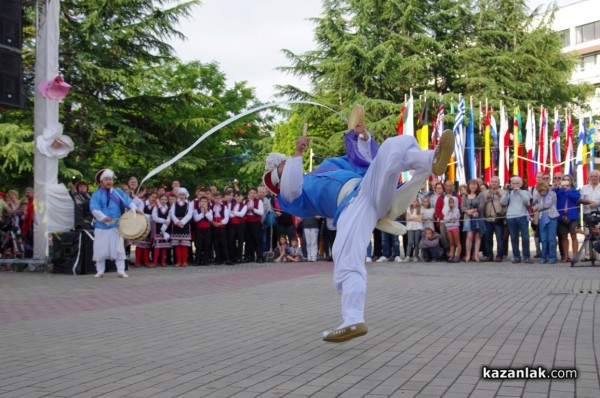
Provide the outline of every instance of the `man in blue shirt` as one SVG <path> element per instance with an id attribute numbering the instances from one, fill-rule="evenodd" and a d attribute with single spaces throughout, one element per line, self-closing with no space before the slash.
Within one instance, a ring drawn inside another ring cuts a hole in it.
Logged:
<path id="1" fill-rule="evenodd" d="M 96 263 L 97 274 L 94 276 L 98 278 L 102 277 L 105 271 L 105 261 L 108 259 L 115 259 L 118 275 L 121 279 L 129 277 L 125 272 L 125 255 L 124 242 L 118 230 L 118 223 L 121 216 L 121 210 L 127 208 L 140 214 L 143 216 L 143 212 L 137 208 L 128 195 L 120 189 L 114 189 L 113 184 L 114 172 L 109 169 L 102 169 L 96 175 L 96 181 L 99 185 L 98 190 L 92 194 L 90 202 L 90 210 L 94 218 L 94 243 L 93 248 L 94 252 L 93 259 Z"/>
<path id="2" fill-rule="evenodd" d="M 436 150 L 421 150 L 413 136 L 399 136 L 387 139 L 380 147 L 364 173 L 359 173 L 354 170 L 331 167 L 320 167 L 304 176 L 302 155 L 308 146 L 308 137 L 298 137 L 294 155 L 287 160 L 283 154 L 270 154 L 267 160 L 266 173 L 263 177 L 264 184 L 277 195 L 282 210 L 301 217 L 321 216 L 333 218 L 337 225 L 337 235 L 333 246 L 334 270 L 334 286 L 341 294 L 343 323 L 334 330 L 323 332 L 323 340 L 330 342 L 342 342 L 367 334 L 364 318 L 364 310 L 367 280 L 364 257 L 373 230 L 380 220 L 385 220 L 399 203 L 406 209 L 415 197 L 424 181 L 433 173 L 437 175 L 444 174 L 454 149 L 454 136 L 451 130 L 446 129 Z M 413 174 L 411 180 L 397 188 L 400 173 L 411 170 Z M 334 161 L 326 160 L 323 166 L 338 163 Z"/>

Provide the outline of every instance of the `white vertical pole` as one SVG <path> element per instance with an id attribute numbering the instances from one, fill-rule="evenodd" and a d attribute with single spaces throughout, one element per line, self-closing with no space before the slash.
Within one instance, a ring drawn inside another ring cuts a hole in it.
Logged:
<path id="1" fill-rule="evenodd" d="M 43 98 L 37 88 L 40 83 L 55 78 L 58 74 L 59 24 L 60 0 L 42 0 L 41 11 L 39 15 L 39 29 L 36 33 L 35 93 L 34 112 L 34 123 L 35 139 L 43 133 L 44 127 L 58 124 L 59 102 Z M 57 184 L 58 172 L 58 159 L 43 156 L 36 147 L 34 158 L 34 185 L 35 203 L 34 246 L 33 255 L 35 259 L 48 259 L 48 230 L 47 219 L 49 212 L 48 205 L 48 193 L 47 188 L 49 184 Z"/>

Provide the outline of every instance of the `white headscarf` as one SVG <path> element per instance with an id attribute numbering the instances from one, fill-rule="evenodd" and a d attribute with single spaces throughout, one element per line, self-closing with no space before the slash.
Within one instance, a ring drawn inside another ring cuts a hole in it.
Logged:
<path id="1" fill-rule="evenodd" d="M 186 200 L 189 196 L 189 194 L 186 188 L 180 187 L 178 187 L 176 195 L 178 196 L 180 194 L 184 194 L 186 198 Z"/>
<path id="2" fill-rule="evenodd" d="M 286 155 L 279 153 L 274 152 L 269 154 L 266 160 L 265 170 L 268 171 L 272 171 L 278 167 L 281 163 L 287 159 Z"/>

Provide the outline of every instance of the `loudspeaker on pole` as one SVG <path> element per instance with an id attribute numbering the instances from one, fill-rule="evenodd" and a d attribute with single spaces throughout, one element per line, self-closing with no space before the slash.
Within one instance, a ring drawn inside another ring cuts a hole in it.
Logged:
<path id="1" fill-rule="evenodd" d="M 22 48 L 22 0 L 0 0 L 0 107 L 21 108 L 24 106 L 23 76 L 21 46 Z"/>

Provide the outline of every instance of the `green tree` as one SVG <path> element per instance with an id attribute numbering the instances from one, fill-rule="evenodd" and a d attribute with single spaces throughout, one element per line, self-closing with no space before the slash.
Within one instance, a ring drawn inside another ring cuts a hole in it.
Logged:
<path id="1" fill-rule="evenodd" d="M 31 184 L 31 179 L 25 178 L 32 175 L 33 169 L 33 161 L 24 161 L 24 159 L 31 159 L 34 150 L 33 133 L 29 130 L 20 128 L 17 124 L 0 123 L 0 189 L 4 190 L 24 187 Z"/>
<path id="2" fill-rule="evenodd" d="M 121 181 L 131 175 L 142 176 L 192 144 L 211 127 L 257 103 L 253 90 L 242 83 L 226 84 L 226 78 L 216 64 L 203 64 L 198 61 L 185 64 L 177 61 L 166 39 L 183 36 L 175 28 L 177 21 L 188 16 L 192 7 L 199 4 L 199 0 L 127 0 L 121 1 L 63 0 L 61 4 L 60 74 L 74 87 L 61 106 L 61 121 L 65 127 L 65 133 L 73 138 L 77 148 L 62 162 L 69 175 L 76 169 L 87 179 L 91 179 L 100 167 L 113 167 Z M 232 178 L 240 178 L 239 169 L 246 159 L 255 155 L 256 138 L 263 132 L 262 124 L 269 119 L 251 115 L 212 135 L 185 157 L 155 178 L 151 184 L 179 179 L 190 188 L 201 182 L 224 184 Z M 25 110 L 4 112 L 4 120 L 31 130 L 33 107 L 33 75 L 27 75 L 27 82 L 30 96 Z M 33 48 L 33 37 L 31 32 L 27 34 L 26 49 Z M 33 68 L 33 53 L 26 53 L 25 62 Z M 19 160 L 30 166 L 33 159 L 30 155 Z M 33 10 L 29 8 L 26 17 L 32 22 Z M 258 173 L 247 171 L 255 178 Z"/>
<path id="3" fill-rule="evenodd" d="M 111 145 L 98 145 L 92 160 L 94 167 L 117 162 L 116 168 L 132 173 L 140 177 L 190 146 L 208 130 L 231 116 L 242 112 L 256 103 L 253 91 L 243 83 L 238 83 L 228 89 L 225 77 L 216 64 L 205 64 L 195 61 L 185 64 L 174 61 L 140 74 L 126 89 L 124 100 L 116 100 L 110 105 L 114 115 L 105 122 L 104 129 L 96 136 Z M 239 174 L 239 168 L 252 151 L 253 142 L 259 135 L 260 115 L 250 115 L 228 126 L 210 136 L 183 158 L 155 178 L 153 183 L 169 181 L 176 178 L 188 187 L 194 187 L 200 183 L 216 183 L 220 188 L 235 178 L 246 178 Z"/>
<path id="4" fill-rule="evenodd" d="M 575 64 L 574 56 L 562 53 L 558 34 L 549 28 L 556 9 L 528 11 L 524 0 L 388 0 L 325 0 L 321 17 L 314 19 L 317 49 L 299 55 L 284 50 L 292 65 L 279 69 L 310 79 L 311 91 L 305 92 L 289 86 L 280 87 L 280 93 L 294 98 L 315 99 L 347 113 L 355 102 L 365 104 L 370 129 L 378 140 L 393 135 L 404 96 L 412 89 L 416 99 L 421 96 L 437 100 L 441 93 L 447 105 L 460 94 L 484 101 L 487 96 L 491 106 L 498 108 L 500 100 L 510 106 L 531 104 L 535 106 L 560 107 L 582 106 L 591 86 L 570 84 L 568 80 Z M 298 108 L 302 117 L 316 125 L 319 121 L 305 116 L 306 109 Z M 415 109 L 420 109 L 421 101 L 415 100 Z"/>
<path id="5" fill-rule="evenodd" d="M 476 4 L 474 16 L 473 39 L 466 43 L 460 54 L 462 75 L 457 79 L 453 91 L 468 93 L 479 98 L 489 97 L 497 103 L 501 100 L 508 104 L 519 104 L 524 107 L 528 102 L 537 107 L 543 105 L 550 109 L 554 107 L 585 106 L 585 100 L 590 91 L 590 86 L 585 84 L 569 84 L 569 79 L 578 59 L 574 54 L 562 54 L 562 41 L 559 34 L 550 28 L 557 8 L 529 10 L 524 0 L 511 1 L 478 0 Z"/>
<path id="6" fill-rule="evenodd" d="M 298 114 L 293 114 L 287 122 L 280 122 L 275 125 L 274 132 L 275 134 L 273 142 L 273 151 L 282 153 L 289 156 L 293 154 L 295 150 L 295 140 L 302 134 L 303 128 L 303 122 Z"/>

